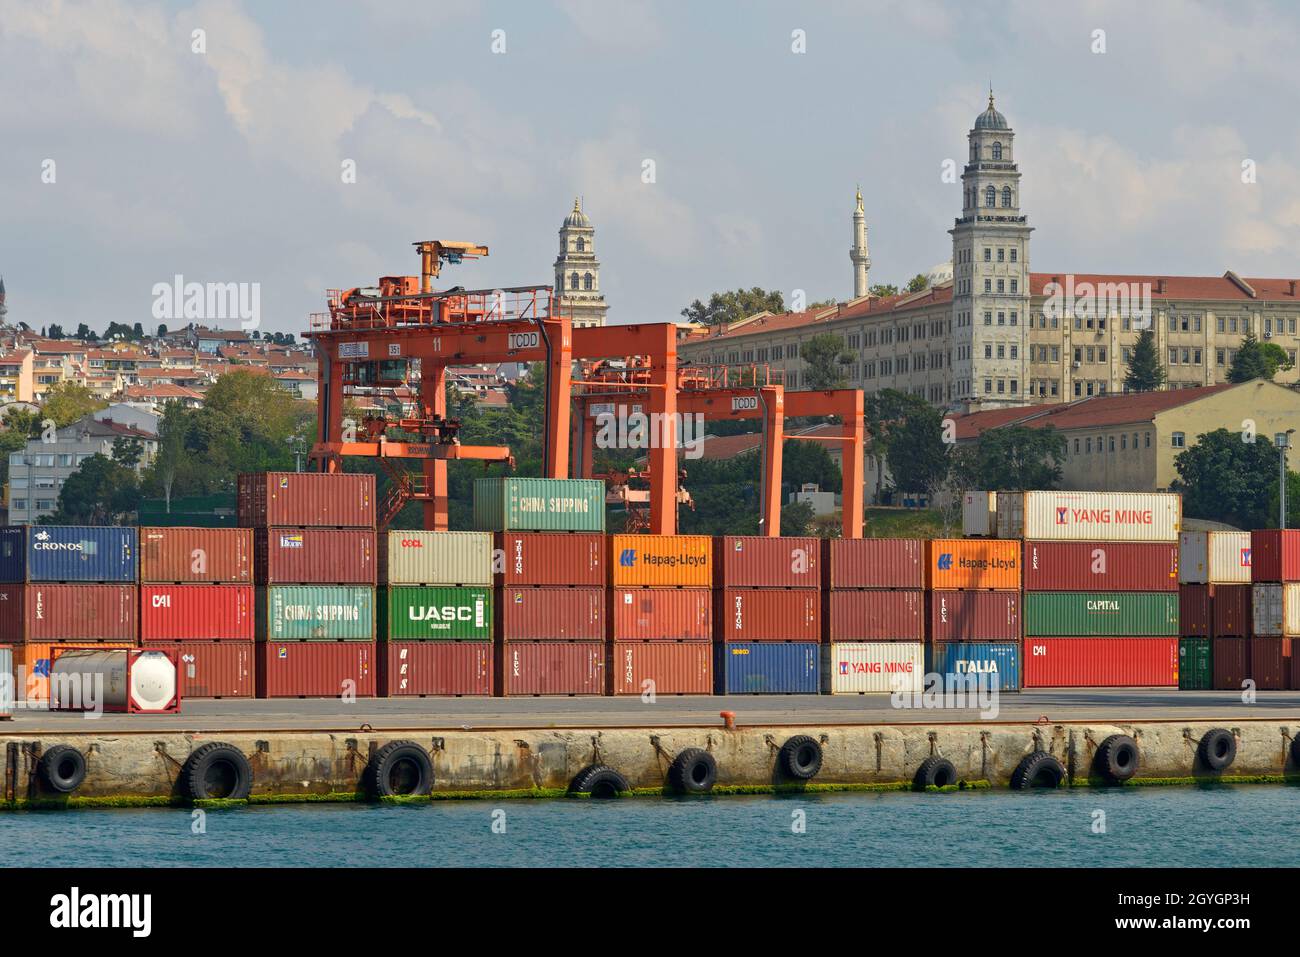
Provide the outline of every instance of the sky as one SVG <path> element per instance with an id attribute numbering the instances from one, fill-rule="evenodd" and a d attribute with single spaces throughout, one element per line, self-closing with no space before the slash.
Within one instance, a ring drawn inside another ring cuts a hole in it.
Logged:
<path id="1" fill-rule="evenodd" d="M 1292 64 L 1300 39 L 1300 6 L 1287 3 L 1104 2 L 979 4 L 934 0 L 785 2 L 606 0 L 455 2 L 384 0 L 171 3 L 147 0 L 0 0 L 0 272 L 8 288 L 9 322 L 102 329 L 111 321 L 156 325 L 154 285 L 173 281 L 257 284 L 263 331 L 302 332 L 329 288 L 373 284 L 378 276 L 419 272 L 412 241 L 447 238 L 488 244 L 489 258 L 448 268 L 443 283 L 478 288 L 550 283 L 561 222 L 579 193 L 593 222 L 610 322 L 673 321 L 690 301 L 738 285 L 804 291 L 808 301 L 852 297 L 851 218 L 855 186 L 861 184 L 870 231 L 871 281 L 900 283 L 949 259 L 952 219 L 960 212 L 961 184 L 943 181 L 944 161 L 964 162 L 967 130 L 986 103 L 989 83 L 1015 132 L 1034 271 L 1300 276 L 1300 91 Z"/>

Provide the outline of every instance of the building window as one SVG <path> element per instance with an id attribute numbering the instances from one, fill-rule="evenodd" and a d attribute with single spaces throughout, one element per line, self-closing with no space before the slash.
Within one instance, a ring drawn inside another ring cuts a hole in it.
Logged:
<path id="1" fill-rule="evenodd" d="M 1005 312 L 999 311 L 997 315 L 999 320 L 997 322 L 998 326 L 1005 326 L 1006 322 L 1006 316 Z"/>
<path id="2" fill-rule="evenodd" d="M 1075 380 L 1073 384 L 1073 391 L 1075 397 L 1081 397 L 1082 393 L 1082 386 L 1080 381 Z"/>
<path id="3" fill-rule="evenodd" d="M 1018 250 L 1014 247 L 1009 250 L 1009 255 L 1010 261 L 1014 263 L 1018 261 Z"/>
<path id="4" fill-rule="evenodd" d="M 1112 453 L 1115 451 L 1115 437 L 1112 435 L 1107 437 L 1108 439 L 1108 451 Z"/>
<path id="5" fill-rule="evenodd" d="M 1051 381 L 1050 394 L 1053 396 L 1057 396 L 1059 391 L 1058 384 L 1056 380 Z"/>
<path id="6" fill-rule="evenodd" d="M 1150 448 L 1151 432 L 1144 432 L 1145 440 L 1144 444 L 1146 448 Z"/>
<path id="7" fill-rule="evenodd" d="M 1018 393 L 1018 379 L 1010 379 L 1010 393 L 1014 395 Z"/>
<path id="8" fill-rule="evenodd" d="M 576 251 L 581 252 L 585 251 L 585 241 L 582 237 L 578 237 L 575 244 Z"/>
<path id="9" fill-rule="evenodd" d="M 578 290 L 580 279 L 578 272 L 571 273 L 570 282 L 570 290 Z"/>
<path id="10" fill-rule="evenodd" d="M 1222 334 L 1225 330 L 1225 322 L 1224 317 L 1221 316 L 1217 318 L 1217 331 Z"/>
<path id="11" fill-rule="evenodd" d="M 985 347 L 985 359 L 992 359 L 992 344 L 986 342 Z"/>
<path id="12" fill-rule="evenodd" d="M 1221 349 L 1216 349 L 1216 363 L 1219 367 L 1225 365 L 1225 350 L 1220 348 Z"/>
<path id="13" fill-rule="evenodd" d="M 991 293 L 992 289 L 991 280 L 985 277 L 984 282 L 984 293 Z"/>
<path id="14" fill-rule="evenodd" d="M 985 394 L 990 394 L 992 391 L 992 379 L 987 377 L 984 381 L 984 390 Z"/>
<path id="15" fill-rule="evenodd" d="M 1074 347 L 1074 357 L 1073 361 L 1077 364 L 1082 362 L 1083 351 L 1082 347 Z"/>
<path id="16" fill-rule="evenodd" d="M 997 293 L 1005 293 L 1005 280 L 999 278 L 997 281 Z"/>
<path id="17" fill-rule="evenodd" d="M 1098 362 L 1105 363 L 1107 359 L 1106 347 L 1098 347 Z"/>
<path id="18" fill-rule="evenodd" d="M 1004 379 L 999 378 L 997 381 L 997 391 L 1000 395 L 1005 392 L 1005 384 L 1006 384 Z"/>
<path id="19" fill-rule="evenodd" d="M 1002 208 L 1012 208 L 1012 192 L 1009 186 L 1004 186 L 1002 193 Z"/>
<path id="20" fill-rule="evenodd" d="M 1178 358 L 1178 353 L 1177 349 L 1170 348 L 1169 351 L 1169 363 L 1172 365 L 1177 364 Z"/>
<path id="21" fill-rule="evenodd" d="M 1092 440 L 1089 436 L 1085 441 L 1085 447 L 1087 455 L 1092 453 Z"/>
<path id="22" fill-rule="evenodd" d="M 1200 348 L 1193 350 L 1193 363 L 1199 365 L 1201 364 L 1202 360 L 1202 352 Z"/>
<path id="23" fill-rule="evenodd" d="M 1127 433 L 1120 435 L 1120 444 L 1121 450 L 1127 450 Z"/>
<path id="24" fill-rule="evenodd" d="M 1185 448 L 1185 434 L 1182 432 L 1173 432 L 1171 435 L 1171 443 L 1174 448 Z"/>
<path id="25" fill-rule="evenodd" d="M 1010 347 L 1010 359 L 1018 359 L 1018 345 L 1012 344 Z"/>
<path id="26" fill-rule="evenodd" d="M 996 206 L 996 190 L 994 186 L 990 185 L 986 188 L 985 195 L 985 207 L 992 208 Z"/>
<path id="27" fill-rule="evenodd" d="M 997 358 L 1001 359 L 1005 358 L 1005 345 L 1000 343 L 997 346 Z"/>
<path id="28" fill-rule="evenodd" d="M 1002 160 L 1002 144 L 995 141 L 992 146 L 992 159 L 997 160 Z"/>
<path id="29" fill-rule="evenodd" d="M 997 262 L 1004 262 L 1005 251 L 1004 248 L 998 248 L 997 253 Z"/>
<path id="30" fill-rule="evenodd" d="M 1010 313 L 1010 326 L 1018 326 L 1018 312 L 1013 309 Z"/>
<path id="31" fill-rule="evenodd" d="M 1229 332 L 1235 334 L 1238 330 L 1238 321 L 1236 317 L 1230 317 L 1228 321 L 1229 323 Z"/>
<path id="32" fill-rule="evenodd" d="M 1093 396 L 1095 392 L 1095 386 L 1094 382 L 1090 381 L 1086 383 L 1086 394 L 1089 396 Z"/>
<path id="33" fill-rule="evenodd" d="M 1086 347 L 1087 363 L 1093 363 L 1096 361 L 1095 356 L 1095 347 L 1090 346 Z"/>
<path id="34" fill-rule="evenodd" d="M 992 256 L 992 251 L 991 247 L 983 247 L 983 257 L 985 262 L 991 262 Z"/>
<path id="35" fill-rule="evenodd" d="M 1055 362 L 1059 361 L 1060 357 L 1060 346 L 1051 346 L 1051 360 Z"/>

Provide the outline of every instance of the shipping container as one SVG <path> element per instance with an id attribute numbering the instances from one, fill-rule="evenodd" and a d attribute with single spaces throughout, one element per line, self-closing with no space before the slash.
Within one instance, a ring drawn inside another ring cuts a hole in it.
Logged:
<path id="1" fill-rule="evenodd" d="M 920 642 L 848 642 L 823 645 L 822 690 L 832 694 L 895 693 L 917 693 L 923 690 L 924 666 L 924 645 Z"/>
<path id="2" fill-rule="evenodd" d="M 1281 582 L 1300 581 L 1300 530 L 1287 530 L 1270 529 L 1251 531 L 1251 562 L 1252 582 Z"/>
<path id="3" fill-rule="evenodd" d="M 1021 685 L 1020 666 L 1021 643 L 1017 640 L 1002 642 L 945 642 L 926 646 L 925 671 L 927 675 L 938 674 L 944 684 L 944 689 L 980 690 L 1018 691 Z"/>
<path id="4" fill-rule="evenodd" d="M 820 690 L 820 672 L 821 646 L 819 642 L 729 642 L 715 645 L 717 690 L 719 694 L 817 694 Z"/>
<path id="5" fill-rule="evenodd" d="M 864 538 L 860 539 L 823 539 L 823 561 L 825 586 L 831 589 L 866 588 L 889 589 L 920 589 L 925 587 L 925 543 L 920 539 L 885 539 Z"/>
<path id="6" fill-rule="evenodd" d="M 380 644 L 377 648 L 378 676 L 378 693 L 383 696 L 490 696 L 493 689 L 493 647 L 490 642 L 446 641 L 411 641 Z"/>
<path id="7" fill-rule="evenodd" d="M 1035 592 L 1024 595 L 1024 632 L 1026 636 L 1177 636 L 1179 632 L 1179 596 L 1175 593 L 1105 592 Z"/>
<path id="8" fill-rule="evenodd" d="M 1075 491 L 1030 491 L 1021 493 L 1001 492 L 997 501 L 998 535 L 1003 538 L 1021 538 L 1029 540 L 1122 541 L 1150 541 L 1177 542 L 1181 527 L 1181 496 L 1173 493 L 1097 492 Z"/>
<path id="9" fill-rule="evenodd" d="M 608 562 L 614 586 L 696 587 L 712 588 L 712 539 L 707 536 L 673 536 L 635 534 L 609 536 Z"/>
<path id="10" fill-rule="evenodd" d="M 1178 686 L 1180 690 L 1207 690 L 1213 688 L 1213 642 L 1210 637 L 1181 637 L 1179 644 L 1179 659 Z"/>
<path id="11" fill-rule="evenodd" d="M 714 539 L 714 587 L 740 588 L 771 587 L 819 589 L 821 585 L 821 539 L 807 537 L 741 536 L 721 536 Z"/>
<path id="12" fill-rule="evenodd" d="M 175 652 L 182 700 L 190 698 L 252 698 L 255 690 L 255 658 L 256 642 L 250 641 L 235 641 L 143 642 L 144 647 L 171 650 Z"/>
<path id="13" fill-rule="evenodd" d="M 250 584 L 253 580 L 253 542 L 250 530 L 230 528 L 166 527 L 141 527 L 138 534 L 140 551 L 139 562 L 141 583 L 219 583 Z"/>
<path id="14" fill-rule="evenodd" d="M 291 641 L 287 642 L 258 642 L 256 653 L 256 696 L 260 698 L 301 697 L 339 697 L 346 694 L 362 697 L 374 697 L 376 689 L 376 646 L 374 642 L 349 641 L 345 642 Z"/>
<path id="15" fill-rule="evenodd" d="M 1250 678 L 1250 644 L 1254 640 L 1246 637 L 1215 637 L 1213 641 L 1212 653 L 1213 687 L 1218 690 L 1227 690 L 1242 691 L 1244 682 Z"/>
<path id="16" fill-rule="evenodd" d="M 496 583 L 508 586 L 535 585 L 563 585 L 581 587 L 605 587 L 607 580 L 605 535 L 596 533 L 498 532 L 494 541 L 501 556 L 501 564 L 496 569 Z"/>
<path id="17" fill-rule="evenodd" d="M 988 539 L 934 539 L 927 542 L 926 587 L 933 589 L 994 589 L 1017 590 L 1021 587 L 1021 542 L 1014 540 Z"/>
<path id="18" fill-rule="evenodd" d="M 142 641 L 194 641 L 217 640 L 254 641 L 254 588 L 250 585 L 220 584 L 187 584 L 173 585 L 148 584 L 140 586 L 140 637 Z"/>
<path id="19" fill-rule="evenodd" d="M 19 693 L 17 684 L 13 682 L 5 682 L 4 675 L 15 676 L 13 647 L 8 645 L 0 645 L 0 719 L 8 719 L 12 717 Z"/>
<path id="20" fill-rule="evenodd" d="M 1179 546 L 1171 543 L 1080 542 L 1026 542 L 1024 546 L 1024 591 L 1177 591 L 1179 579 Z"/>
<path id="21" fill-rule="evenodd" d="M 1255 637 L 1274 636 L 1300 636 L 1300 583 L 1257 583 L 1252 586 L 1252 598 L 1251 602 L 1253 626 L 1252 633 Z"/>
<path id="22" fill-rule="evenodd" d="M 1251 585 L 1218 585 L 1214 587 L 1212 606 L 1213 618 L 1213 637 L 1246 637 L 1251 635 L 1253 626 L 1252 595 L 1253 590 Z"/>
<path id="23" fill-rule="evenodd" d="M 579 695 L 603 696 L 607 691 L 606 661 L 609 646 L 603 642 L 518 641 L 496 647 L 497 694 L 502 696 Z"/>
<path id="24" fill-rule="evenodd" d="M 382 640 L 452 640 L 491 641 L 493 636 L 492 591 L 490 587 L 420 586 L 394 585 L 383 590 L 379 604 L 378 634 Z"/>
<path id="25" fill-rule="evenodd" d="M 31 582 L 136 582 L 138 573 L 138 529 L 131 527 L 49 525 L 45 526 L 15 526 L 0 528 L 0 581 L 12 583 Z"/>
<path id="26" fill-rule="evenodd" d="M 1251 533 L 1246 531 L 1185 531 L 1179 534 L 1179 582 L 1208 584 L 1231 583 L 1250 583 L 1252 579 L 1252 546 Z"/>
<path id="27" fill-rule="evenodd" d="M 969 491 L 963 494 L 962 527 L 963 537 L 993 537 L 997 535 L 996 524 L 997 491 Z"/>
<path id="28" fill-rule="evenodd" d="M 821 592 L 809 589 L 728 588 L 717 592 L 714 616 L 716 640 L 747 642 L 776 641 L 821 642 Z"/>
<path id="29" fill-rule="evenodd" d="M 633 588 L 613 588 L 610 593 L 610 636 L 616 641 L 661 640 L 712 640 L 712 615 L 713 592 L 707 588 Z"/>
<path id="30" fill-rule="evenodd" d="M 259 585 L 295 584 L 346 584 L 375 585 L 377 581 L 378 558 L 375 531 L 357 528 L 304 528 L 274 527 L 255 529 L 256 581 Z"/>
<path id="31" fill-rule="evenodd" d="M 508 478 L 483 478 L 475 480 L 473 492 L 473 522 L 475 530 L 497 532 L 513 531 L 600 532 L 605 531 L 605 508 L 606 490 L 604 481 L 585 479 Z"/>
<path id="32" fill-rule="evenodd" d="M 1014 591 L 931 591 L 929 595 L 927 635 L 931 641 L 942 642 L 1017 642 L 1021 636 L 1020 603 L 1022 593 Z"/>
<path id="33" fill-rule="evenodd" d="M 496 593 L 496 638 L 502 641 L 530 640 L 539 641 L 603 641 L 606 637 L 605 614 L 606 590 L 600 587 L 570 588 L 554 586 L 528 586 L 498 589 Z"/>
<path id="34" fill-rule="evenodd" d="M 490 586 L 493 582 L 493 536 L 486 532 L 419 531 L 389 531 L 384 539 L 381 582 L 392 584 L 459 585 L 466 586 L 477 585 Z"/>
<path id="35" fill-rule="evenodd" d="M 1024 687 L 1176 687 L 1178 682 L 1179 638 L 1151 637 L 1072 637 L 1027 637 L 1024 641 L 1023 666 Z"/>
<path id="36" fill-rule="evenodd" d="M 50 666 L 50 709 L 115 713 L 178 713 L 181 699 L 175 651 L 156 649 L 111 649 L 83 646 L 63 649 L 53 656 Z"/>
<path id="37" fill-rule="evenodd" d="M 1287 690 L 1289 683 L 1290 660 L 1292 656 L 1292 642 L 1291 638 L 1267 637 L 1255 637 L 1249 640 L 1250 650 L 1250 674 L 1255 683 L 1255 689 L 1264 691 Z"/>
<path id="38" fill-rule="evenodd" d="M 374 529 L 376 525 L 376 487 L 374 474 L 266 472 L 240 474 L 238 478 L 237 503 L 238 519 L 240 527 L 356 527 Z"/>
<path id="39" fill-rule="evenodd" d="M 1187 637 L 1211 637 L 1213 633 L 1213 606 L 1215 589 L 1219 586 L 1204 584 L 1182 584 L 1179 588 L 1179 611 L 1180 633 Z"/>
<path id="40" fill-rule="evenodd" d="M 138 636 L 138 586 L 126 584 L 56 584 L 34 583 L 0 585 L 0 642 L 16 644 L 26 642 L 135 642 Z"/>
<path id="41" fill-rule="evenodd" d="M 611 690 L 614 695 L 675 694 L 708 695 L 713 692 L 713 643 L 709 641 L 675 642 L 647 641 L 613 642 L 608 667 Z"/>
<path id="42" fill-rule="evenodd" d="M 823 640 L 833 642 L 923 641 L 925 633 L 925 604 L 923 591 L 912 589 L 881 590 L 880 589 L 827 591 L 823 593 Z"/>
<path id="43" fill-rule="evenodd" d="M 374 641 L 376 632 L 375 589 L 367 586 L 311 585 L 275 585 L 256 588 L 256 613 L 255 634 L 258 641 Z"/>
<path id="44" fill-rule="evenodd" d="M 15 693 L 28 701 L 48 701 L 50 665 L 52 658 L 64 648 L 87 646 L 85 642 L 50 643 L 40 642 L 13 645 L 14 659 Z M 93 646 L 109 649 L 122 649 L 135 647 L 135 642 L 96 642 Z"/>

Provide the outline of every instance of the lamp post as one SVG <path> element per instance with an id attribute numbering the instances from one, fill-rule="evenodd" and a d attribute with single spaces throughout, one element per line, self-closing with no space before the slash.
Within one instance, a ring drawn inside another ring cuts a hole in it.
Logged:
<path id="1" fill-rule="evenodd" d="M 1279 453 L 1279 528 L 1285 530 L 1287 517 L 1286 495 L 1287 475 L 1287 452 L 1290 442 L 1290 438 L 1297 430 L 1293 428 L 1276 434 L 1275 439 Z"/>

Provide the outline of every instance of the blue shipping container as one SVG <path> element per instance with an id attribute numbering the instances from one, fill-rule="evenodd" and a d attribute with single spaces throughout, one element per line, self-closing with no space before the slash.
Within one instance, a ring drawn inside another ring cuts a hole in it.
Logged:
<path id="1" fill-rule="evenodd" d="M 926 646 L 926 672 L 940 674 L 946 683 L 951 678 L 967 679 L 970 675 L 982 680 L 997 675 L 999 691 L 1019 691 L 1021 686 L 1020 647 L 1019 642 L 936 642 Z"/>
<path id="2" fill-rule="evenodd" d="M 16 526 L 0 530 L 0 582 L 134 582 L 137 578 L 138 548 L 138 531 L 135 527 Z"/>
<path id="3" fill-rule="evenodd" d="M 820 644 L 813 642 L 752 642 L 748 643 L 720 643 L 715 646 L 717 659 L 717 682 L 723 694 L 819 694 Z"/>

